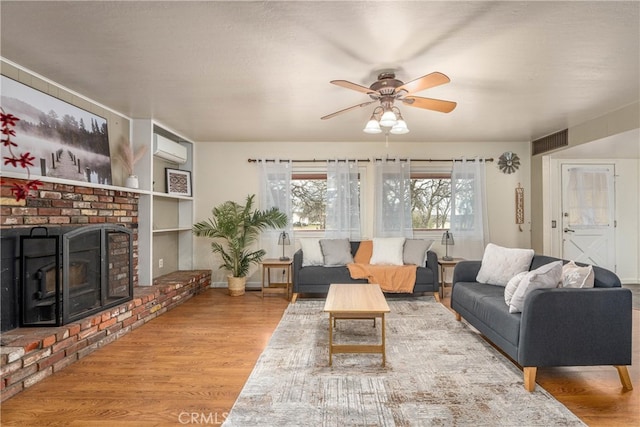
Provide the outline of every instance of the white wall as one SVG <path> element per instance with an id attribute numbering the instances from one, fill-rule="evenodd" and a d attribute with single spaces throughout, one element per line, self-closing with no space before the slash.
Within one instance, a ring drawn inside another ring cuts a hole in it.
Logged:
<path id="1" fill-rule="evenodd" d="M 196 173 L 193 186 L 198 189 L 195 199 L 195 220 L 199 221 L 209 217 L 213 207 L 227 200 L 242 202 L 248 194 L 257 194 L 259 190 L 259 165 L 247 162 L 248 158 L 315 159 L 341 158 L 406 157 L 414 159 L 445 159 L 465 157 L 493 157 L 496 161 L 487 164 L 487 192 L 491 241 L 500 245 L 512 247 L 530 247 L 530 201 L 529 197 L 530 157 L 530 147 L 528 142 L 462 143 L 403 143 L 390 141 L 387 148 L 384 142 L 360 143 L 302 143 L 288 142 L 278 143 L 256 142 L 197 143 Z M 194 256 L 194 269 L 212 268 L 214 282 L 224 282 L 225 272 L 218 270 L 207 239 L 196 238 Z M 367 164 L 363 193 L 366 200 L 363 236 L 372 237 L 373 185 L 372 165 Z M 497 166 L 497 159 L 504 151 L 514 151 L 521 159 L 521 168 L 515 173 L 510 175 L 501 173 Z M 525 223 L 521 233 L 515 223 L 515 189 L 519 183 L 525 188 Z M 436 252 L 445 253 L 439 243 L 433 246 Z M 255 273 L 248 281 L 256 283 L 260 280 Z M 455 246 L 449 250 L 455 257 Z M 433 237 L 441 237 L 440 232 Z"/>

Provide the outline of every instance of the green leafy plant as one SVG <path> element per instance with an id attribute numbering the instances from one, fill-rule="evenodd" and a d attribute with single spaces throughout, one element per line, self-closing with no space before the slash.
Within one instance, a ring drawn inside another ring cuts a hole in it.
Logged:
<path id="1" fill-rule="evenodd" d="M 222 258 L 222 263 L 220 267 L 230 271 L 234 277 L 246 277 L 252 264 L 259 264 L 267 252 L 262 249 L 250 250 L 251 245 L 256 241 L 261 231 L 271 228 L 284 228 L 287 223 L 287 215 L 274 207 L 267 210 L 254 210 L 253 206 L 255 195 L 248 195 L 244 206 L 232 201 L 227 201 L 212 209 L 212 217 L 193 225 L 192 232 L 197 236 L 223 240 L 221 241 L 215 240 L 211 243 L 212 253 L 219 253 Z"/>

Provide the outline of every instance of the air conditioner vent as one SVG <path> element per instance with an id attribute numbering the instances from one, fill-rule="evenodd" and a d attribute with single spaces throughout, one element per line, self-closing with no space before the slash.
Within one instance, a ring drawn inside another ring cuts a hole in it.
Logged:
<path id="1" fill-rule="evenodd" d="M 154 150 L 153 154 L 158 157 L 177 164 L 184 164 L 187 160 L 187 148 L 160 135 L 154 133 Z"/>
<path id="2" fill-rule="evenodd" d="M 532 155 L 536 155 L 557 149 L 568 145 L 568 128 L 563 130 L 555 133 L 544 137 L 539 139 L 532 142 Z"/>

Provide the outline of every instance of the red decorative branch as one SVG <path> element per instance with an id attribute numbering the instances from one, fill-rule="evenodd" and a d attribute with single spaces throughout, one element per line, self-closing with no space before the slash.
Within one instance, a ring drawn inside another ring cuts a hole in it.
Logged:
<path id="1" fill-rule="evenodd" d="M 43 184 L 38 180 L 30 180 L 30 166 L 34 166 L 33 161 L 36 158 L 29 152 L 15 154 L 13 147 L 19 147 L 11 138 L 16 136 L 14 128 L 20 119 L 12 114 L 6 114 L 0 106 L 0 116 L 2 140 L 1 144 L 8 148 L 9 156 L 3 156 L 5 166 L 9 164 L 15 167 L 20 167 L 27 170 L 27 183 L 18 183 L 14 182 L 11 191 L 17 201 L 28 199 L 30 190 L 37 190 L 38 186 Z"/>

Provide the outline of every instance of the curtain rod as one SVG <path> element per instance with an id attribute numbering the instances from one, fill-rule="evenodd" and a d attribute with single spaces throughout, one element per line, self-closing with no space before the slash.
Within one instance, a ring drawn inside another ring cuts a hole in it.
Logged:
<path id="1" fill-rule="evenodd" d="M 451 162 L 462 161 L 462 159 L 415 159 L 399 158 L 400 161 L 405 161 L 409 160 L 412 162 Z M 327 162 L 335 159 L 317 159 L 292 159 L 288 160 L 282 159 L 283 162 L 302 163 Z M 373 159 L 348 159 L 352 161 L 365 162 L 369 162 Z M 249 158 L 248 161 L 250 163 L 258 163 L 264 160 L 260 159 L 255 159 Z M 487 162 L 492 162 L 495 160 L 492 158 L 481 159 Z M 277 159 L 264 159 L 265 162 L 275 162 Z M 378 158 L 374 158 L 373 161 L 389 160 L 390 159 Z M 347 161 L 344 159 L 336 159 L 339 161 Z"/>

